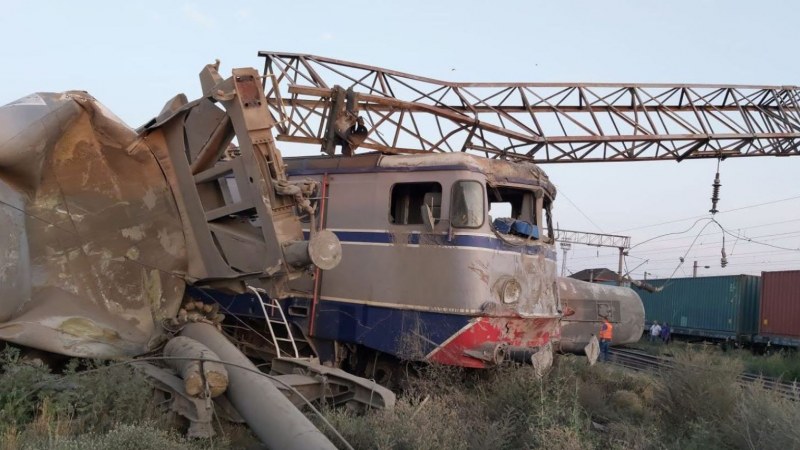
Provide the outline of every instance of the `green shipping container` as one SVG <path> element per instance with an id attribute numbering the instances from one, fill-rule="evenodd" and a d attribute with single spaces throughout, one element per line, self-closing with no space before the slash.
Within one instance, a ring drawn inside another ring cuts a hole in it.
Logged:
<path id="1" fill-rule="evenodd" d="M 638 288 L 634 288 L 641 298 L 645 309 L 645 319 L 648 326 L 656 319 L 661 325 L 667 321 L 675 334 L 694 335 L 715 338 L 738 337 L 748 337 L 758 333 L 760 277 L 748 275 L 736 275 L 693 278 L 663 279 L 646 280 L 647 283 L 657 287 L 664 286 L 663 291 L 651 293 Z"/>

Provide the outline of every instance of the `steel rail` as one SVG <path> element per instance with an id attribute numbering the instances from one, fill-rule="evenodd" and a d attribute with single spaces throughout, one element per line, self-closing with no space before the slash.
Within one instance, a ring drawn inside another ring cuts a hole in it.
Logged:
<path id="1" fill-rule="evenodd" d="M 612 357 L 609 363 L 632 370 L 637 371 L 657 372 L 665 370 L 672 370 L 676 368 L 676 363 L 670 358 L 656 356 L 644 352 L 627 349 L 613 348 L 611 351 Z M 765 388 L 776 392 L 785 398 L 796 401 L 800 401 L 800 385 L 797 381 L 789 382 L 757 374 L 744 372 L 738 375 L 739 382 L 742 386 L 756 384 L 760 384 Z M 699 369 L 710 370 L 705 368 Z"/>

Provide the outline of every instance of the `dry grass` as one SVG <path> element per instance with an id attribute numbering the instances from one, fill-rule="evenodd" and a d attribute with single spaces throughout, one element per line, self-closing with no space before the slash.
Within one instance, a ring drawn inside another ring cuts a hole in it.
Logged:
<path id="1" fill-rule="evenodd" d="M 738 375 L 742 370 L 742 366 L 738 361 L 703 351 L 678 353 L 674 359 L 676 368 L 662 374 L 663 386 L 658 395 L 663 417 L 676 427 L 686 423 L 717 423 L 730 415 L 737 404 L 739 389 L 737 383 Z"/>
<path id="2" fill-rule="evenodd" d="M 535 379 L 531 366 L 510 366 L 477 375 L 451 368 L 429 367 L 399 399 L 394 411 L 376 411 L 358 415 L 339 410 L 325 410 L 326 415 L 356 449 L 484 449 L 550 448 L 569 449 L 608 448 L 619 449 L 800 448 L 800 435 L 796 425 L 800 415 L 799 404 L 778 397 L 757 385 L 742 389 L 736 380 L 742 366 L 738 361 L 702 350 L 676 351 L 677 369 L 659 374 L 632 373 L 609 365 L 588 366 L 582 357 L 561 356 L 556 367 L 542 381 Z"/>
<path id="3" fill-rule="evenodd" d="M 677 368 L 657 374 L 633 373 L 604 363 L 590 368 L 583 357 L 560 355 L 553 369 L 540 381 L 529 366 L 507 366 L 491 371 L 467 371 L 441 366 L 425 366 L 400 396 L 395 410 L 357 413 L 343 409 L 322 408 L 326 416 L 356 449 L 507 449 L 530 448 L 576 449 L 600 448 L 623 449 L 689 449 L 726 448 L 733 449 L 800 448 L 800 403 L 786 400 L 756 384 L 742 388 L 735 380 L 743 365 L 738 361 L 713 352 L 688 350 L 675 354 Z M 42 368 L 21 363 L 16 353 L 0 353 L 0 448 L 14 450 L 47 448 L 64 449 L 92 449 L 96 448 L 145 449 L 244 448 L 249 439 L 239 439 L 235 430 L 225 439 L 210 441 L 187 441 L 164 413 L 154 405 L 148 385 L 124 366 L 87 371 L 74 365 L 58 376 Z M 330 433 L 331 442 L 338 442 Z"/>
<path id="4" fill-rule="evenodd" d="M 792 449 L 800 448 L 800 402 L 788 400 L 757 384 L 743 388 L 739 395 L 739 400 L 723 429 L 726 443 L 735 448 L 750 449 Z"/>
<path id="5" fill-rule="evenodd" d="M 374 449 L 507 449 L 544 447 L 572 449 L 592 447 L 589 417 L 583 412 L 578 402 L 577 377 L 571 368 L 566 365 L 557 367 L 543 381 L 536 378 L 531 367 L 506 367 L 495 371 L 476 374 L 452 368 L 430 366 L 412 382 L 400 398 L 395 409 L 390 411 L 374 411 L 361 416 L 341 410 L 326 410 L 326 416 L 355 448 Z"/>

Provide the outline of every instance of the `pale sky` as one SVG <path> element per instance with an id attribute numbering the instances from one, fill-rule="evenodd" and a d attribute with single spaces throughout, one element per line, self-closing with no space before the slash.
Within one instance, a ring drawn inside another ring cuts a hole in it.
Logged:
<path id="1" fill-rule="evenodd" d="M 0 73 L 0 105 L 37 91 L 87 90 L 134 128 L 158 113 L 166 101 L 180 91 L 193 98 L 199 95 L 198 73 L 203 65 L 221 59 L 223 75 L 233 67 L 251 66 L 263 69 L 258 50 L 310 53 L 389 68 L 435 78 L 462 81 L 725 83 L 738 84 L 800 85 L 800 60 L 797 56 L 798 33 L 791 20 L 800 14 L 800 4 L 789 1 L 690 1 L 480 2 L 476 1 L 330 2 L 189 1 L 68 2 L 0 0 L 0 29 L 3 69 Z M 661 234 L 684 231 L 709 210 L 716 161 L 568 164 L 543 166 L 560 190 L 553 219 L 564 229 L 631 235 L 635 244 Z M 716 217 L 729 230 L 770 245 L 792 249 L 800 249 L 800 157 L 731 159 L 722 163 L 721 211 L 748 207 Z M 721 233 L 714 225 L 707 227 L 691 250 L 689 246 L 702 227 L 702 222 L 690 232 L 658 239 L 633 249 L 627 264 L 635 277 L 662 277 L 691 275 L 693 260 L 700 261 L 700 275 L 735 274 L 800 268 L 800 253 L 726 237 L 729 266 L 720 268 Z M 592 267 L 616 267 L 616 250 L 574 247 L 567 259 L 570 272 Z M 679 257 L 686 254 L 686 263 L 679 267 Z"/>

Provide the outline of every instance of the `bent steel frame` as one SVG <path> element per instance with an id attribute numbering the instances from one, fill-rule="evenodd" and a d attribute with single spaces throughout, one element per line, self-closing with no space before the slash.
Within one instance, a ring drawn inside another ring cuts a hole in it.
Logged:
<path id="1" fill-rule="evenodd" d="M 331 146 L 329 125 L 345 97 L 334 88 L 341 86 L 347 90 L 347 111 L 362 116 L 365 138 L 356 142 L 358 146 L 387 153 L 466 152 L 486 157 L 549 163 L 572 162 L 673 160 L 759 156 L 787 156 L 800 154 L 800 88 L 793 86 L 766 86 L 566 83 L 465 83 L 447 82 L 361 64 L 304 54 L 259 52 L 265 59 L 265 90 L 271 112 L 276 120 L 277 140 Z"/>

